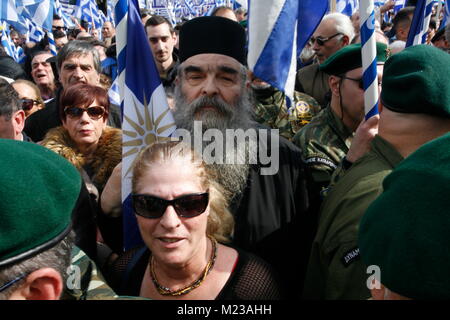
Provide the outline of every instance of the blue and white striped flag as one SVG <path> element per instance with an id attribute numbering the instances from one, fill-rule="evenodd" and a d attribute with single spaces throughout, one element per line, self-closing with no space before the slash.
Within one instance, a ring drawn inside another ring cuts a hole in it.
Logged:
<path id="1" fill-rule="evenodd" d="M 250 70 L 259 78 L 285 93 L 292 103 L 297 67 L 297 58 L 301 51 L 328 10 L 328 0 L 306 0 L 302 1 L 292 0 L 256 0 L 249 3 L 249 41 L 248 64 Z"/>
<path id="2" fill-rule="evenodd" d="M 23 8 L 16 8 L 16 0 L 2 0 L 0 3 L 0 21 L 4 21 L 11 25 L 18 31 L 24 35 L 27 31 L 27 27 L 26 23 L 21 14 Z"/>
<path id="3" fill-rule="evenodd" d="M 433 3 L 433 0 L 418 0 L 415 8 L 412 22 L 410 28 L 405 48 L 414 45 L 426 43 L 425 42 L 431 16 L 431 11 Z"/>
<path id="4" fill-rule="evenodd" d="M 44 37 L 45 33 L 41 27 L 36 25 L 35 23 L 28 19 L 26 19 L 26 20 L 28 27 L 28 31 L 27 33 L 28 37 L 27 42 L 30 41 L 30 42 L 39 43 L 42 39 Z"/>
<path id="5" fill-rule="evenodd" d="M 54 5 L 54 13 L 60 17 L 63 21 L 65 26 L 69 28 L 71 28 L 75 27 L 75 23 L 70 19 L 70 15 L 67 15 L 66 11 L 62 9 L 62 8 L 61 4 L 59 0 L 55 0 Z"/>
<path id="6" fill-rule="evenodd" d="M 11 41 L 10 39 L 9 32 L 9 27 L 8 29 L 7 24 L 4 20 L 2 23 L 1 43 L 7 54 L 11 57 L 15 59 L 15 53 L 14 46 Z"/>
<path id="7" fill-rule="evenodd" d="M 115 2 L 117 58 L 119 71 L 118 79 L 123 115 L 122 129 L 123 133 L 122 187 L 123 214 L 124 224 L 124 248 L 128 249 L 142 243 L 134 214 L 131 205 L 131 168 L 133 161 L 141 149 L 157 140 L 166 140 L 174 132 L 175 128 L 173 117 L 168 106 L 167 100 L 146 36 L 140 17 L 137 0 L 119 0 Z"/>
<path id="8" fill-rule="evenodd" d="M 36 25 L 41 26 L 44 30 L 48 31 L 52 31 L 53 14 L 54 10 L 54 0 L 29 0 L 25 1 L 21 1 L 17 8 L 23 17 L 27 18 L 34 22 Z"/>
<path id="9" fill-rule="evenodd" d="M 80 20 L 84 20 L 91 24 L 92 28 L 98 29 L 102 27 L 103 23 L 97 5 L 94 0 L 77 0 L 76 10 L 75 11 L 74 16 Z"/>
<path id="10" fill-rule="evenodd" d="M 405 7 L 406 0 L 395 0 L 394 9 L 394 14 L 395 14 L 400 10 Z"/>
<path id="11" fill-rule="evenodd" d="M 340 13 L 342 13 L 348 16 L 350 16 L 356 11 L 359 9 L 359 0 L 337 0 L 336 3 L 336 11 Z"/>

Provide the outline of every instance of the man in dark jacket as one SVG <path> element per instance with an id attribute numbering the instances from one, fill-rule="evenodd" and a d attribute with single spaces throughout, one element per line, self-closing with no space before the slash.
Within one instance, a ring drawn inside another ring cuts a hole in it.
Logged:
<path id="1" fill-rule="evenodd" d="M 47 103 L 44 109 L 39 110 L 27 118 L 24 131 L 30 136 L 32 140 L 37 142 L 42 140 L 49 129 L 62 125 L 59 113 L 59 99 L 62 89 L 78 83 L 86 83 L 100 86 L 100 78 L 101 66 L 98 52 L 92 44 L 85 41 L 75 40 L 65 45 L 58 54 L 57 59 L 57 66 L 60 80 L 62 87 L 57 93 L 55 98 Z M 108 125 L 115 127 L 120 127 L 121 123 L 120 110 L 118 106 L 110 105 L 110 114 L 108 118 Z"/>
<path id="2" fill-rule="evenodd" d="M 301 150 L 277 134 L 262 128 L 251 119 L 252 104 L 247 87 L 247 70 L 244 66 L 246 59 L 245 47 L 246 37 L 244 28 L 232 20 L 220 17 L 201 17 L 189 21 L 183 25 L 180 31 L 180 64 L 175 82 L 175 96 L 176 101 L 174 115 L 177 127 L 188 131 L 189 138 L 203 148 L 207 145 L 202 137 L 206 130 L 228 138 L 230 132 L 234 132 L 234 136 L 225 142 L 216 139 L 216 143 L 224 143 L 223 154 L 219 155 L 217 149 L 213 159 L 207 158 L 204 151 L 203 158 L 210 167 L 217 172 L 219 181 L 232 196 L 231 210 L 235 217 L 234 245 L 257 254 L 274 266 L 283 277 L 288 288 L 293 293 L 301 284 L 309 248 L 312 229 L 307 212 L 308 204 L 304 167 L 301 161 Z M 244 140 L 239 139 L 245 134 Z"/>

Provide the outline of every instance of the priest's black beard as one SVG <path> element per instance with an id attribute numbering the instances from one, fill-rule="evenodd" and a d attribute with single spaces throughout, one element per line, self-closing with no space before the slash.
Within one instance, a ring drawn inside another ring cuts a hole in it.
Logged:
<path id="1" fill-rule="evenodd" d="M 189 103 L 186 101 L 185 97 L 181 91 L 180 86 L 176 86 L 175 91 L 175 104 L 174 117 L 177 128 L 182 128 L 188 130 L 191 134 L 193 144 L 194 120 L 202 122 L 202 129 L 204 133 L 208 129 L 216 129 L 221 131 L 225 141 L 226 133 L 225 129 L 240 129 L 245 130 L 253 128 L 256 132 L 256 123 L 252 120 L 250 111 L 252 108 L 251 98 L 247 92 L 246 88 L 242 88 L 242 93 L 233 105 L 228 104 L 219 97 L 212 97 L 202 96 Z M 229 193 L 232 199 L 241 195 L 245 189 L 250 166 L 249 159 L 256 159 L 257 149 L 257 140 L 250 141 L 246 138 L 245 145 L 232 144 L 237 161 L 232 164 L 226 164 L 225 158 L 223 164 L 215 163 L 207 163 L 208 168 L 214 170 L 218 181 Z M 226 145 L 224 140 L 224 159 L 228 150 L 226 149 L 231 147 Z M 212 141 L 202 141 L 203 149 Z M 205 106 L 210 106 L 215 109 L 201 109 Z"/>

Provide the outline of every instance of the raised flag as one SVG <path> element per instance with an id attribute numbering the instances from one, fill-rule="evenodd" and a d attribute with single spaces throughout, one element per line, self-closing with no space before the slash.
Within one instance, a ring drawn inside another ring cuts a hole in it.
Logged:
<path id="1" fill-rule="evenodd" d="M 414 45 L 426 43 L 425 42 L 431 16 L 431 12 L 433 4 L 433 0 L 418 0 L 414 11 L 414 15 L 411 24 L 409 32 L 407 41 L 405 47 L 408 47 Z"/>
<path id="2" fill-rule="evenodd" d="M 292 0 L 256 0 L 250 2 L 248 23 L 249 37 L 248 65 L 250 70 L 259 78 L 285 93 L 292 103 L 297 67 L 297 58 L 328 9 L 328 0 L 306 0 L 302 1 Z"/>
<path id="3" fill-rule="evenodd" d="M 37 25 L 42 27 L 46 31 L 51 31 L 52 27 L 54 8 L 54 0 L 30 0 L 26 1 L 21 1 L 20 5 L 17 8 L 23 17 L 30 19 L 32 21 Z"/>
<path id="4" fill-rule="evenodd" d="M 352 16 L 354 12 L 356 12 L 359 8 L 359 0 L 337 0 L 336 3 L 336 11 L 344 14 L 348 16 Z"/>
<path id="5" fill-rule="evenodd" d="M 394 14 L 395 14 L 400 10 L 405 7 L 406 0 L 395 0 L 394 7 Z"/>
<path id="6" fill-rule="evenodd" d="M 118 79 L 123 115 L 122 129 L 123 134 L 122 185 L 124 240 L 124 248 L 128 249 L 142 243 L 137 224 L 131 205 L 131 170 L 133 161 L 142 148 L 156 141 L 170 139 L 169 136 L 176 130 L 172 114 L 168 106 L 167 99 L 141 22 L 137 0 L 118 0 L 115 4 L 117 56 L 119 72 Z"/>

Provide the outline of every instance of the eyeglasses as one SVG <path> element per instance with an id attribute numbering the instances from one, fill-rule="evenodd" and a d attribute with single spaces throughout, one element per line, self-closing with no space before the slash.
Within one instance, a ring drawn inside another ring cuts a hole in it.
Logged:
<path id="1" fill-rule="evenodd" d="M 26 111 L 30 110 L 32 109 L 34 105 L 40 104 L 40 101 L 31 99 L 21 99 L 22 107 L 23 110 Z"/>
<path id="2" fill-rule="evenodd" d="M 191 218 L 202 214 L 207 208 L 209 201 L 209 192 L 204 193 L 189 194 L 170 200 L 162 199 L 154 196 L 138 194 L 132 194 L 132 200 L 133 208 L 136 214 L 145 218 L 154 219 L 162 217 L 169 205 L 172 205 L 179 217 Z"/>
<path id="3" fill-rule="evenodd" d="M 7 289 L 13 285 L 27 276 L 29 274 L 23 274 L 18 277 L 8 282 L 0 287 L 0 292 L 1 292 Z"/>
<path id="4" fill-rule="evenodd" d="M 93 120 L 97 120 L 104 116 L 106 112 L 105 108 L 102 106 L 91 106 L 87 108 L 73 107 L 65 107 L 64 112 L 67 116 L 71 118 L 76 119 L 80 118 L 84 112 L 87 112 L 88 116 Z"/>
<path id="5" fill-rule="evenodd" d="M 343 79 L 346 79 L 358 82 L 358 85 L 360 89 L 364 90 L 364 87 L 363 78 L 357 79 L 352 78 L 348 77 L 341 75 L 343 76 L 339 76 Z M 380 82 L 378 82 L 378 86 L 380 86 L 383 84 Z"/>
<path id="6" fill-rule="evenodd" d="M 323 46 L 326 42 L 339 35 L 342 35 L 342 33 L 337 33 L 331 36 L 326 38 L 318 37 L 311 37 L 310 42 L 311 40 L 311 44 L 314 44 L 314 42 L 317 42 L 318 45 Z"/>
<path id="7" fill-rule="evenodd" d="M 67 27 L 63 26 L 52 26 L 52 29 L 55 30 L 61 30 L 66 31 L 67 29 Z"/>

